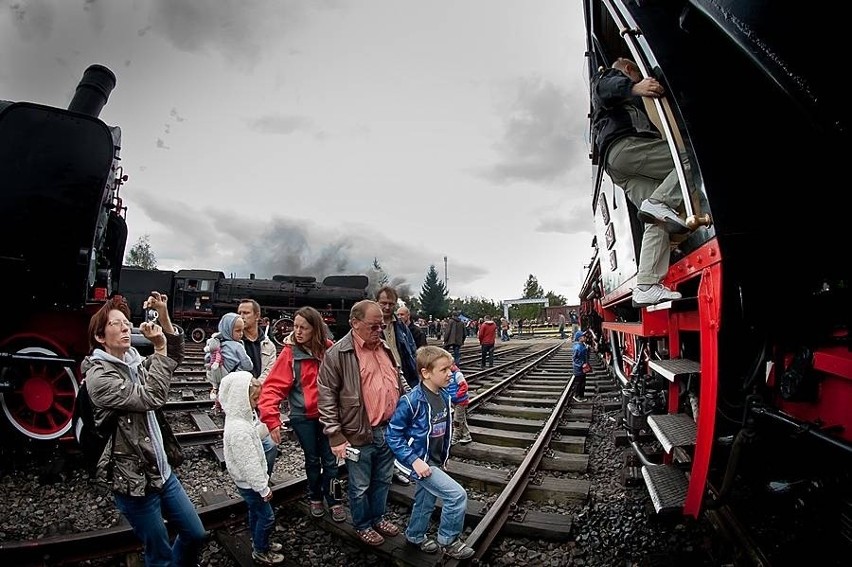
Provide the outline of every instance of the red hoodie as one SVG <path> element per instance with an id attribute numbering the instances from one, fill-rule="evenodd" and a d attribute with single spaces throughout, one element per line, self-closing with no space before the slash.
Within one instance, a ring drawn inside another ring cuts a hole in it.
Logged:
<path id="1" fill-rule="evenodd" d="M 496 341 L 497 325 L 492 321 L 484 321 L 480 327 L 478 333 L 479 344 L 494 345 Z"/>

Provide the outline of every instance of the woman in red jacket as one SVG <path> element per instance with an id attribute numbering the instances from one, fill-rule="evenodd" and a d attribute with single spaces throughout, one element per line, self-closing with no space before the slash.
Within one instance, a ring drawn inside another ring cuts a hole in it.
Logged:
<path id="1" fill-rule="evenodd" d="M 282 350 L 263 384 L 258 406 L 262 421 L 266 424 L 275 443 L 280 443 L 281 437 L 280 403 L 287 397 L 290 407 L 290 424 L 304 452 L 310 509 L 313 516 L 320 517 L 324 514 L 324 499 L 330 508 L 333 520 L 343 522 L 346 518 L 344 507 L 334 495 L 341 493 L 336 488 L 338 480 L 338 464 L 319 421 L 317 379 L 320 364 L 327 349 L 333 343 L 327 337 L 326 327 L 319 312 L 311 307 L 302 307 L 295 314 L 293 332 L 285 338 Z"/>

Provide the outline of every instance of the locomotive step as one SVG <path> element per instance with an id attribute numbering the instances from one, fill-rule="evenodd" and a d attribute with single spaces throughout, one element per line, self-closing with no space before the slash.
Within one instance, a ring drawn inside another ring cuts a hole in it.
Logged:
<path id="1" fill-rule="evenodd" d="M 650 428 L 666 453 L 670 453 L 673 448 L 678 447 L 687 447 L 695 444 L 697 432 L 697 427 L 693 418 L 685 414 L 666 414 L 662 415 L 648 415 L 647 422 Z"/>
<path id="2" fill-rule="evenodd" d="M 672 382 L 680 378 L 684 378 L 694 374 L 700 374 L 700 364 L 696 361 L 685 359 L 667 359 L 665 360 L 651 360 L 648 362 L 649 368 L 662 376 Z"/>
<path id="3" fill-rule="evenodd" d="M 657 513 L 680 511 L 683 507 L 686 498 L 688 483 L 686 476 L 682 471 L 671 465 L 661 465 L 657 466 L 642 466 L 642 472 L 648 492 Z"/>

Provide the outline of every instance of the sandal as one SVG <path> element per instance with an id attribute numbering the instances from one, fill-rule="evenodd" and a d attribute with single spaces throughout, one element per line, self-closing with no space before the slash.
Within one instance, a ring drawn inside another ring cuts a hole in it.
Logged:
<path id="1" fill-rule="evenodd" d="M 356 533 L 361 541 L 369 545 L 374 546 L 381 546 L 384 542 L 384 538 L 372 528 L 367 528 L 363 530 L 356 530 Z"/>
<path id="2" fill-rule="evenodd" d="M 400 533 L 400 529 L 395 525 L 387 520 L 383 519 L 377 524 L 373 525 L 373 529 L 378 532 L 384 536 L 392 537 L 396 536 Z"/>

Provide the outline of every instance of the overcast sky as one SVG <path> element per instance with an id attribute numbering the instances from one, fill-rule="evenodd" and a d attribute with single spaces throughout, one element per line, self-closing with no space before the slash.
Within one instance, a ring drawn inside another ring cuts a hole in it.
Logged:
<path id="1" fill-rule="evenodd" d="M 592 250 L 591 175 L 587 137 L 588 91 L 585 80 L 582 2 L 559 0 L 447 0 L 431 2 L 400 0 L 0 0 L 0 99 L 35 102 L 66 108 L 86 67 L 96 62 L 112 69 L 118 82 L 99 118 L 122 129 L 122 162 L 129 179 L 123 190 L 129 228 L 128 248 L 147 233 L 161 269 L 202 268 L 269 277 L 274 274 L 317 275 L 366 272 L 375 257 L 391 277 L 403 279 L 417 293 L 432 263 L 443 279 L 446 255 L 451 297 L 520 298 L 528 275 L 534 274 L 543 288 L 576 300 Z"/>

